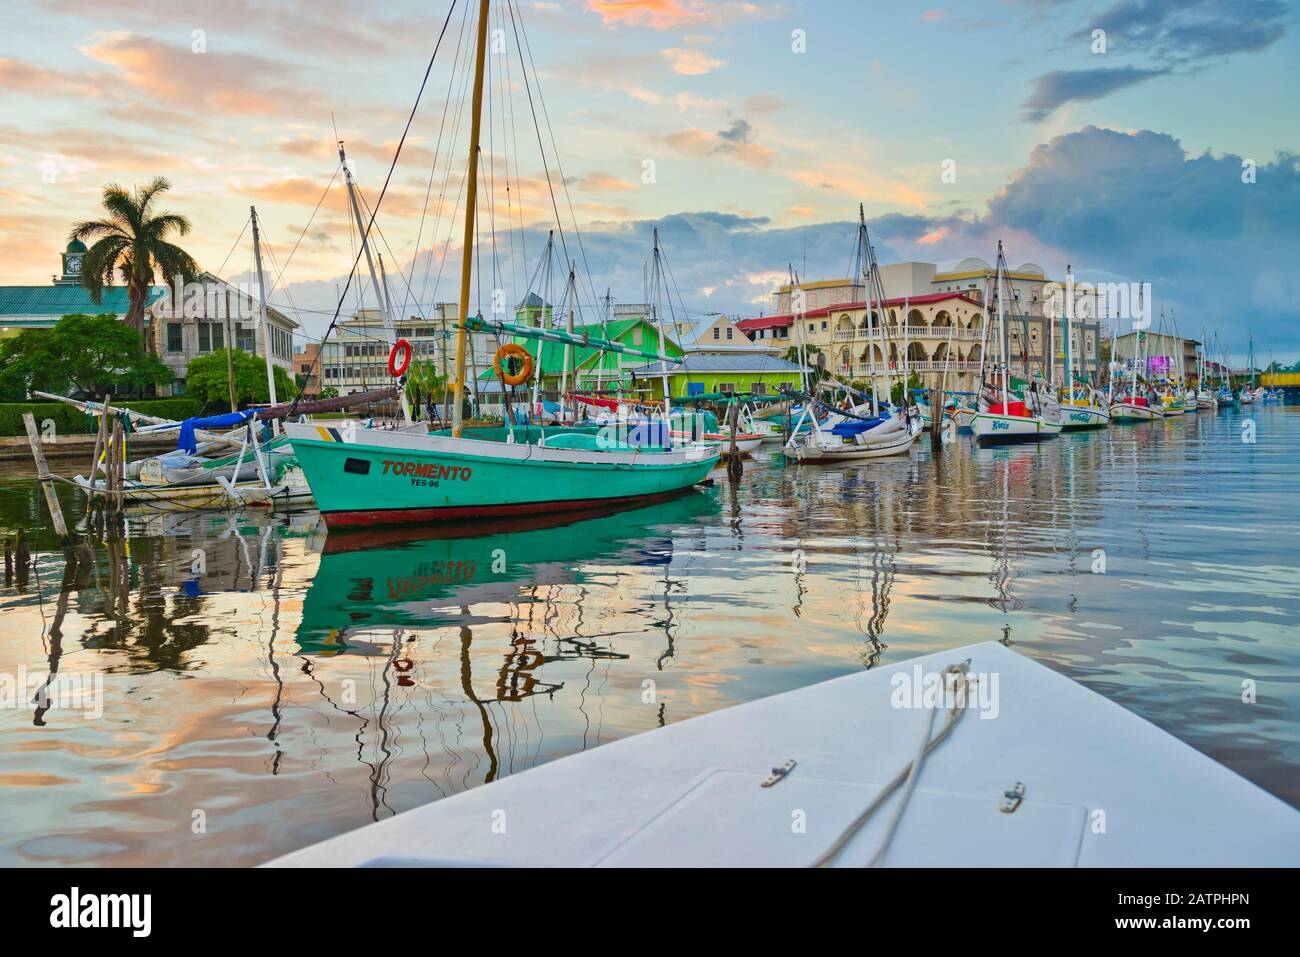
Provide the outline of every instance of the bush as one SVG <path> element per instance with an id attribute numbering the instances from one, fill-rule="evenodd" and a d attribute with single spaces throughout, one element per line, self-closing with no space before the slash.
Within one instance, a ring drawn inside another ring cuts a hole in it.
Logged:
<path id="1" fill-rule="evenodd" d="M 98 420 L 69 405 L 55 402 L 0 403 L 0 436 L 25 436 L 23 413 L 32 413 L 39 428 L 45 419 L 53 420 L 56 433 L 65 435 L 94 434 Z M 202 406 L 197 400 L 184 398 L 155 400 L 138 400 L 121 403 L 114 402 L 114 407 L 125 407 L 145 414 L 177 420 L 197 416 L 202 412 Z"/>

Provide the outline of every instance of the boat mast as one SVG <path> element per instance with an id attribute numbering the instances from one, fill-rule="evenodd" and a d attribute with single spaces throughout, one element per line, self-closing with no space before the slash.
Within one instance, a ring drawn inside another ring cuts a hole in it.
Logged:
<path id="1" fill-rule="evenodd" d="M 1065 355 L 1065 397 L 1072 402 L 1074 395 L 1073 356 L 1071 326 L 1074 310 L 1074 288 L 1071 265 L 1067 264 L 1067 281 L 1066 286 L 1067 292 L 1065 306 L 1064 327 L 1063 331 Z M 1053 377 L 1055 370 L 1055 363 L 1053 354 Z"/>
<path id="2" fill-rule="evenodd" d="M 343 142 L 339 141 L 338 147 L 339 159 L 345 175 L 345 183 L 353 214 L 361 239 L 361 243 L 374 289 L 378 306 L 382 317 L 390 351 L 395 344 L 396 335 L 384 288 L 380 281 L 371 252 L 366 229 L 356 194 L 355 183 L 345 153 Z M 410 422 L 409 407 L 406 402 L 404 390 L 402 390 L 402 405 L 405 421 Z"/>
<path id="3" fill-rule="evenodd" d="M 576 274 L 576 262 L 571 262 L 566 295 L 568 302 L 566 330 L 571 337 L 574 332 L 574 298 L 576 294 L 575 278 Z M 560 397 L 562 407 L 569 388 L 569 376 L 570 366 L 574 359 L 573 346 L 568 343 L 565 344 Z M 576 367 L 574 373 L 574 383 L 576 389 Z M 576 402 L 573 410 L 576 421 Z"/>
<path id="4" fill-rule="evenodd" d="M 876 357 L 876 328 L 874 275 L 872 271 L 868 237 L 865 222 L 864 204 L 860 204 L 860 220 L 857 255 L 861 262 L 860 270 L 863 280 L 867 309 L 868 331 L 867 340 L 870 357 L 872 417 L 879 418 L 879 406 L 878 395 L 879 387 Z M 884 320 L 884 307 L 882 302 L 881 307 L 881 319 Z"/>
<path id="5" fill-rule="evenodd" d="M 270 402 L 272 407 L 278 404 L 271 354 L 270 330 L 267 306 L 267 292 L 260 249 L 260 234 L 255 207 L 250 206 L 253 241 L 253 247 L 259 294 L 259 309 Z M 273 420 L 272 428 L 277 434 L 279 430 L 279 420 Z M 232 356 L 234 344 L 227 341 L 226 345 Z M 231 386 L 234 390 L 233 377 Z"/>
<path id="6" fill-rule="evenodd" d="M 393 317 L 392 301 L 382 255 L 378 254 L 380 276 L 384 307 L 386 315 Z M 412 421 L 409 403 L 404 382 L 399 388 L 399 400 L 405 422 L 410 425 Z M 386 328 L 390 339 L 390 351 L 396 343 L 396 326 L 394 322 Z"/>
<path id="7" fill-rule="evenodd" d="M 665 429 L 666 435 L 671 433 L 671 398 L 666 356 L 666 345 L 661 312 L 661 292 L 662 278 L 657 226 L 653 231 L 653 260 L 652 265 L 653 301 L 652 306 L 658 328 L 662 386 L 664 395 Z"/>
<path id="8" fill-rule="evenodd" d="M 1003 298 L 1002 273 L 1003 254 L 1001 241 L 999 240 L 995 279 L 996 288 L 999 343 L 1002 361 L 1002 402 L 1004 415 L 1009 413 L 1008 383 L 1009 367 L 1009 344 L 1007 340 L 1004 303 Z"/>
<path id="9" fill-rule="evenodd" d="M 456 380 L 454 384 L 453 437 L 460 438 L 463 428 L 463 403 L 466 362 L 466 324 L 472 272 L 472 254 L 474 237 L 479 145 L 483 94 L 485 55 L 489 7 L 489 0 L 480 0 L 468 167 L 460 299 L 458 305 Z"/>

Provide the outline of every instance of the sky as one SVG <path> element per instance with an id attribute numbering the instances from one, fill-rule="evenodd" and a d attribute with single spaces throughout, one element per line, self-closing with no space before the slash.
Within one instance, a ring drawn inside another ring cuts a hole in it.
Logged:
<path id="1" fill-rule="evenodd" d="M 554 287 L 564 284 L 566 258 L 577 265 L 581 317 L 595 319 L 597 297 L 641 302 L 652 231 L 658 227 L 674 303 L 690 314 L 717 311 L 741 317 L 772 311 L 771 295 L 792 269 L 808 282 L 848 274 L 858 207 L 863 204 L 880 261 L 993 259 L 1000 239 L 1012 265 L 1032 260 L 1059 277 L 1068 263 L 1081 280 L 1151 282 L 1155 301 L 1188 333 L 1215 332 L 1241 357 L 1252 332 L 1258 359 L 1300 360 L 1300 51 L 1298 7 L 1278 0 L 988 0 L 959 3 L 642 0 L 493 1 L 491 17 L 473 306 L 490 313 L 494 288 L 507 303 L 544 288 L 539 259 L 558 217 Z M 445 0 L 358 5 L 335 0 L 9 0 L 0 49 L 0 284 L 48 283 L 73 223 L 95 217 L 104 184 L 139 185 L 160 174 L 173 184 L 163 205 L 190 218 L 194 230 L 181 241 L 204 268 L 238 282 L 251 276 L 250 205 L 258 208 L 274 304 L 302 321 L 304 338 L 318 338 L 334 313 L 359 249 L 339 171 L 336 140 L 342 139 L 365 203 L 377 201 L 409 118 L 411 124 L 378 211 L 373 247 L 383 256 L 396 306 L 408 315 L 457 298 L 468 137 L 467 54 L 478 4 Z M 375 303 L 364 259 L 342 310 Z"/>

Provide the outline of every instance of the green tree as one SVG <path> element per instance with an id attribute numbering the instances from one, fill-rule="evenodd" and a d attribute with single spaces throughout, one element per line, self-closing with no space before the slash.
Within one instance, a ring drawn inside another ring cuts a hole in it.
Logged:
<path id="1" fill-rule="evenodd" d="M 159 274 L 165 283 L 179 276 L 184 283 L 192 282 L 198 271 L 197 264 L 187 252 L 167 240 L 170 234 L 188 235 L 191 222 L 184 216 L 169 212 L 154 213 L 154 200 L 171 186 L 164 177 L 157 177 L 146 186 L 129 191 L 116 184 L 108 184 L 103 191 L 103 206 L 108 214 L 107 218 L 79 223 L 71 231 L 70 240 L 95 240 L 84 257 L 81 281 L 96 304 L 101 302 L 104 287 L 113 285 L 115 273 L 127 287 L 130 306 L 124 321 L 140 335 L 144 333 L 144 313 L 150 286 Z"/>
<path id="2" fill-rule="evenodd" d="M 194 358 L 188 365 L 186 394 L 204 403 L 205 407 L 229 409 L 229 383 L 227 350 L 223 349 Z M 233 354 L 237 403 L 241 406 L 253 403 L 268 403 L 270 399 L 264 358 L 236 349 Z M 273 366 L 278 402 L 290 402 L 298 392 L 298 388 L 285 370 L 278 366 Z"/>
<path id="3" fill-rule="evenodd" d="M 101 396 L 108 390 L 118 397 L 138 394 L 148 387 L 172 379 L 172 371 L 155 356 L 146 352 L 138 334 L 111 315 L 96 316 L 76 314 L 65 316 L 51 329 L 30 329 L 0 343 L 0 397 L 7 401 L 22 401 L 33 390 L 80 396 Z"/>

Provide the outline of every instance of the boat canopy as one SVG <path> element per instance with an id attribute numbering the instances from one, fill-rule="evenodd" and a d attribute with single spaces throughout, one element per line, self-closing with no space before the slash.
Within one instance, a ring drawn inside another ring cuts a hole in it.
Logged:
<path id="1" fill-rule="evenodd" d="M 180 425 L 177 449 L 192 454 L 198 450 L 195 434 L 195 429 L 218 429 L 233 428 L 241 425 L 256 413 L 245 411 L 209 417 L 194 417 L 183 420 Z"/>

